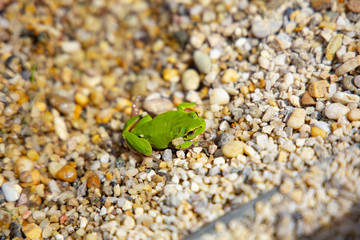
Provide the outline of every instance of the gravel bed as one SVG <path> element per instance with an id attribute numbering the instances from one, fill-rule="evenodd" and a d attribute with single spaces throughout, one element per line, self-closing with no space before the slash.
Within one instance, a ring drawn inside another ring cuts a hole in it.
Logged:
<path id="1" fill-rule="evenodd" d="M 0 7 L 0 239 L 22 238 L 35 239 L 193 239 L 200 232 L 205 239 L 359 239 L 360 163 L 360 0 L 354 0 L 280 0 L 194 0 L 132 0 L 54 1 L 2 0 Z M 143 95 L 142 110 L 154 116 L 173 109 L 182 102 L 196 102 L 196 112 L 206 120 L 206 131 L 198 138 L 199 146 L 181 150 L 171 148 L 154 151 L 151 157 L 140 156 L 127 148 L 122 135 L 122 130 L 131 113 L 133 99 L 139 95 Z M 252 212 L 234 217 L 239 212 Z"/>

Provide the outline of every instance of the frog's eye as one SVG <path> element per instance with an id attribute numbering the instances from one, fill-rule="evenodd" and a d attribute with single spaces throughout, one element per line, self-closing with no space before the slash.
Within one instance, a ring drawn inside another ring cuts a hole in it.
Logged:
<path id="1" fill-rule="evenodd" d="M 191 131 L 186 134 L 189 136 L 190 136 L 194 134 L 195 132 L 196 131 Z"/>

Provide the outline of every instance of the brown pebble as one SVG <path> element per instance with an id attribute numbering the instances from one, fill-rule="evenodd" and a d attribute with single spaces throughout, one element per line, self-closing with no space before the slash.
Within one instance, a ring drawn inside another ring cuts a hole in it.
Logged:
<path id="1" fill-rule="evenodd" d="M 74 103 L 65 97 L 53 94 L 48 94 L 47 97 L 50 104 L 52 106 L 62 113 L 65 114 L 69 114 L 73 112 L 75 107 Z"/>
<path id="2" fill-rule="evenodd" d="M 355 86 L 359 88 L 360 88 L 360 75 L 359 75 L 357 76 L 353 79 L 353 81 Z"/>
<path id="3" fill-rule="evenodd" d="M 319 11 L 323 9 L 327 9 L 330 8 L 331 4 L 331 1 L 329 0 L 312 0 L 311 2 L 311 6 L 314 10 Z"/>
<path id="4" fill-rule="evenodd" d="M 328 86 L 329 88 L 329 83 L 325 80 L 320 80 L 322 81 L 318 81 L 311 84 L 310 85 L 308 89 L 309 90 L 309 94 L 313 97 L 317 98 L 324 97 L 327 91 Z"/>
<path id="5" fill-rule="evenodd" d="M 87 188 L 100 188 L 100 180 L 97 174 L 94 174 L 90 176 L 87 181 Z"/>
<path id="6" fill-rule="evenodd" d="M 315 105 L 316 103 L 307 90 L 302 97 L 301 100 L 301 104 L 307 106 Z"/>
<path id="7" fill-rule="evenodd" d="M 72 183 L 77 177 L 76 169 L 75 168 L 76 164 L 74 163 L 70 163 L 66 165 L 59 170 L 56 175 L 58 179 L 60 179 L 64 181 Z"/>
<path id="8" fill-rule="evenodd" d="M 347 5 L 350 11 L 351 10 L 353 12 L 360 12 L 360 0 L 349 0 Z"/>

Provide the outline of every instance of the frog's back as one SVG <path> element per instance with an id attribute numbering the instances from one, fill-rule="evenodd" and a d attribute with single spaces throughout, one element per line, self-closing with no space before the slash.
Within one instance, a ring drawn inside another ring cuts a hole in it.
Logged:
<path id="1" fill-rule="evenodd" d="M 139 136 L 142 135 L 144 139 L 148 140 L 154 148 L 159 149 L 163 149 L 168 147 L 172 140 L 181 136 L 186 133 L 182 133 L 186 129 L 182 129 L 182 123 L 186 122 L 188 113 L 176 111 L 170 111 L 161 114 L 157 116 L 150 121 L 145 123 L 141 126 L 132 130 L 133 133 Z"/>

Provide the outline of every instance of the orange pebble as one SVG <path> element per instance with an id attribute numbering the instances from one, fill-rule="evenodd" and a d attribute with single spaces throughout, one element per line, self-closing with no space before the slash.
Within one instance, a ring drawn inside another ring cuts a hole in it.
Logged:
<path id="1" fill-rule="evenodd" d="M 97 174 L 94 174 L 90 176 L 87 181 L 87 188 L 100 188 L 100 180 Z"/>
<path id="2" fill-rule="evenodd" d="M 75 168 L 74 164 L 69 163 L 69 164 L 66 165 L 59 170 L 56 175 L 58 179 L 72 183 L 77 177 L 76 169 Z"/>

